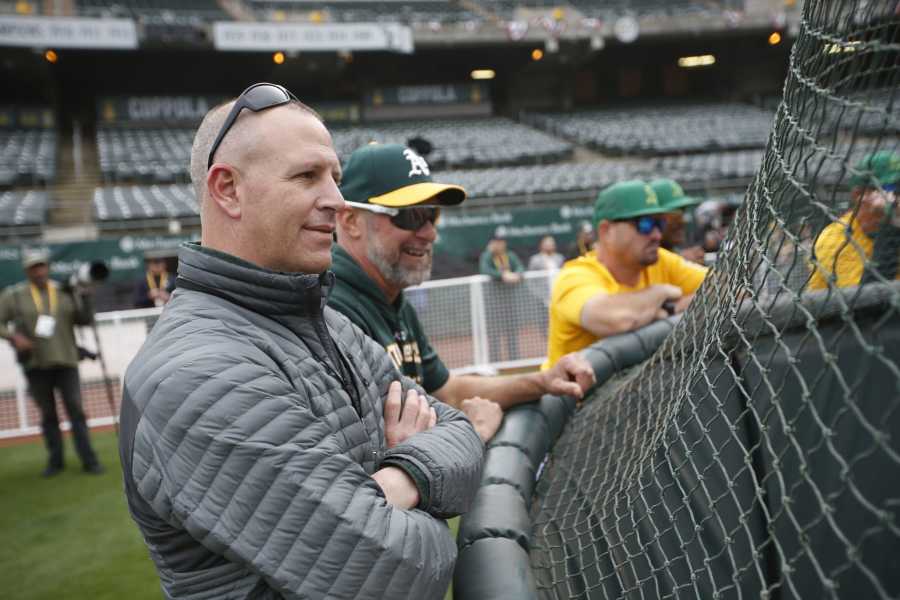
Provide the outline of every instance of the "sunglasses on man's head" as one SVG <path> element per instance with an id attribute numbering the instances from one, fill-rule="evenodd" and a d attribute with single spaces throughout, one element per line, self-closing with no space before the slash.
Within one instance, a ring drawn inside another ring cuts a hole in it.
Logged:
<path id="1" fill-rule="evenodd" d="M 660 233 L 664 233 L 666 226 L 666 222 L 663 218 L 652 216 L 643 216 L 631 219 L 623 219 L 618 222 L 626 222 L 633 225 L 641 235 L 649 235 L 653 230 L 655 228 L 659 229 Z"/>
<path id="2" fill-rule="evenodd" d="M 242 110 L 246 108 L 254 112 L 258 112 L 270 108 L 286 104 L 292 101 L 300 101 L 289 91 L 280 85 L 267 83 L 258 83 L 252 85 L 243 91 L 230 111 L 211 148 L 208 157 L 208 169 L 212 166 L 215 153 L 227 133 L 234 124 Z"/>
<path id="3" fill-rule="evenodd" d="M 383 214 L 390 217 L 390 221 L 395 227 L 407 231 L 416 231 L 422 227 L 427 223 L 436 224 L 440 214 L 440 208 L 435 206 L 417 206 L 405 208 L 397 208 L 361 203 L 347 201 L 346 204 L 352 207 L 379 214 Z"/>

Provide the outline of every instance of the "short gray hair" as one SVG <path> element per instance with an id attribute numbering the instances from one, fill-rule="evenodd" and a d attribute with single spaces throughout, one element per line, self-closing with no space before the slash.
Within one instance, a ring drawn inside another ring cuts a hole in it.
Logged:
<path id="1" fill-rule="evenodd" d="M 213 108 L 206 114 L 196 132 L 192 146 L 190 162 L 190 175 L 197 202 L 201 203 L 204 197 L 206 184 L 206 177 L 208 170 L 208 156 L 217 135 L 225 121 L 230 110 L 235 100 L 230 100 L 220 104 Z"/>

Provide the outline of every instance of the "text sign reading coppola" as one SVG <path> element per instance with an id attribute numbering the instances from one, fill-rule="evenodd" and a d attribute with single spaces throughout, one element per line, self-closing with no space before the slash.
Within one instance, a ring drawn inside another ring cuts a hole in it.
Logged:
<path id="1" fill-rule="evenodd" d="M 61 48 L 110 49 L 136 49 L 138 45 L 137 33 L 134 21 L 126 19 L 102 19 L 43 17 L 30 17 L 7 15 L 1 15 L 0 20 L 0 46 L 46 47 Z"/>
<path id="2" fill-rule="evenodd" d="M 147 97 L 111 97 L 101 98 L 98 102 L 98 123 L 109 124 L 125 122 L 132 123 L 173 123 L 198 124 L 209 110 L 225 99 L 224 97 L 197 96 L 151 96 Z"/>
<path id="3" fill-rule="evenodd" d="M 215 49 L 229 51 L 340 51 L 391 50 L 410 54 L 413 49 L 412 31 L 410 27 L 394 23 L 381 24 L 371 23 L 332 24 L 215 22 L 212 27 Z"/>

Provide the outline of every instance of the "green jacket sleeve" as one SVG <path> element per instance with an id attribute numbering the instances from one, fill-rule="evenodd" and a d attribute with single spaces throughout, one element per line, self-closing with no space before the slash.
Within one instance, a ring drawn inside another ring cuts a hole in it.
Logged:
<path id="1" fill-rule="evenodd" d="M 7 339 L 11 337 L 12 333 L 7 324 L 15 319 L 13 296 L 14 291 L 10 288 L 3 291 L 0 295 L 0 338 Z"/>
<path id="2" fill-rule="evenodd" d="M 494 279 L 501 279 L 501 273 L 492 260 L 492 256 L 490 251 L 484 251 L 481 255 L 479 263 L 479 269 L 481 274 L 487 275 Z"/>
<path id="3" fill-rule="evenodd" d="M 523 264 L 519 258 L 513 251 L 508 252 L 508 256 L 510 263 L 510 267 L 512 271 L 516 273 L 520 273 L 525 270 Z"/>

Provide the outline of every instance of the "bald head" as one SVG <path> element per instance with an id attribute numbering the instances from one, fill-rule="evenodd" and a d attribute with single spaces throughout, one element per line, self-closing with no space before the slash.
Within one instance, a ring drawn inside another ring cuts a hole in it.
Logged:
<path id="1" fill-rule="evenodd" d="M 321 121 L 321 117 L 311 108 L 299 101 L 292 101 L 285 105 L 255 113 L 249 109 L 242 111 L 223 139 L 216 153 L 216 161 L 240 165 L 258 153 L 259 145 L 263 140 L 259 136 L 254 134 L 255 122 L 268 110 L 296 109 L 306 112 Z M 225 102 L 211 109 L 205 116 L 195 134 L 191 152 L 190 175 L 196 198 L 202 206 L 207 195 L 207 178 L 209 153 L 236 99 Z"/>

